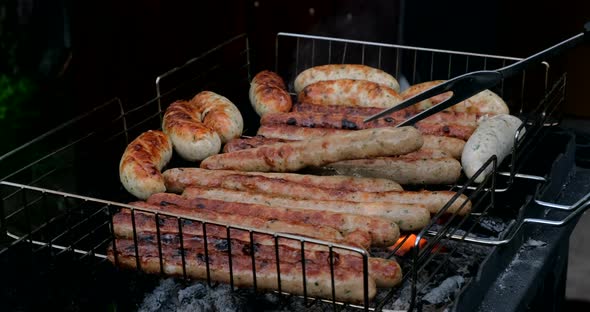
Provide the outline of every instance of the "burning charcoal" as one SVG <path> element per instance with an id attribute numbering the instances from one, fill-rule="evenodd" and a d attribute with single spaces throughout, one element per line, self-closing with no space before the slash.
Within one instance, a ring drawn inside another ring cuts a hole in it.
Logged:
<path id="1" fill-rule="evenodd" d="M 464 278 L 458 275 L 457 276 L 453 276 L 446 279 L 437 287 L 433 289 L 423 297 L 423 300 L 429 303 L 434 304 L 438 304 L 442 303 L 450 298 L 455 292 L 459 290 L 464 282 Z"/>

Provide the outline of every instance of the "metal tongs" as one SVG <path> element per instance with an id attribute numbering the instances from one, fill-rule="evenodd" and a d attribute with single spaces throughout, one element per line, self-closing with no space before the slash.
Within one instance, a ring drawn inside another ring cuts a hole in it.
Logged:
<path id="1" fill-rule="evenodd" d="M 450 91 L 452 92 L 451 97 L 431 107 L 396 125 L 398 127 L 413 125 L 421 120 L 461 102 L 484 90 L 492 87 L 499 83 L 504 79 L 520 72 L 532 63 L 537 63 L 560 53 L 565 49 L 574 47 L 584 41 L 590 42 L 590 21 L 584 25 L 584 32 L 574 36 L 534 55 L 510 65 L 501 68 L 496 70 L 485 70 L 468 73 L 449 80 L 424 91 L 408 99 L 393 107 L 384 110 L 364 120 L 364 122 L 369 122 L 388 114 L 398 111 L 430 98 L 437 95 Z"/>

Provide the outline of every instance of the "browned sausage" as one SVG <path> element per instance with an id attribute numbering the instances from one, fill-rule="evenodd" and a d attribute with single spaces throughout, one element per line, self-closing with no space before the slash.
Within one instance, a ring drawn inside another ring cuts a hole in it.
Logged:
<path id="1" fill-rule="evenodd" d="M 203 91 L 195 95 L 191 101 L 196 105 L 201 116 L 203 124 L 214 131 L 219 135 L 222 144 L 241 135 L 243 130 L 243 120 L 239 110 L 230 100 L 223 96 L 210 91 Z"/>
<path id="2" fill-rule="evenodd" d="M 381 118 L 367 123 L 364 122 L 365 117 L 354 115 L 324 113 L 316 113 L 310 112 L 306 113 L 292 112 L 286 113 L 274 113 L 265 115 L 261 120 L 261 125 L 286 125 L 315 128 L 326 128 L 350 130 L 368 129 L 386 127 L 393 127 L 406 119 L 396 119 L 392 117 Z M 465 140 L 469 138 L 475 129 L 475 126 L 468 126 L 447 122 L 437 122 L 419 121 L 415 126 L 422 134 L 454 137 Z"/>
<path id="3" fill-rule="evenodd" d="M 173 147 L 171 142 L 167 136 L 161 131 L 154 131 L 150 130 L 140 135 L 127 146 L 121 158 L 119 166 L 119 176 L 122 184 L 128 192 L 140 199 L 146 199 L 150 195 L 157 192 L 162 192 L 166 190 L 165 182 L 160 171 L 171 159 Z"/>
<path id="4" fill-rule="evenodd" d="M 281 207 L 341 213 L 375 217 L 395 222 L 401 230 L 408 231 L 413 231 L 421 229 L 429 223 L 430 219 L 430 213 L 423 204 L 406 204 L 371 202 L 360 202 L 344 201 L 336 199 L 332 200 L 325 200 L 297 199 L 261 192 L 251 191 L 244 187 L 244 190 L 236 190 L 216 188 L 190 187 L 184 190 L 183 196 L 190 198 L 195 198 L 195 197 L 245 203 L 264 205 L 272 207 L 276 206 Z M 300 190 L 294 189 L 294 193 Z"/>
<path id="5" fill-rule="evenodd" d="M 273 183 L 267 178 L 259 176 L 249 177 L 245 182 L 243 176 L 229 176 L 224 179 L 222 187 L 229 189 L 254 191 L 267 194 L 297 199 L 330 200 L 339 200 L 357 202 L 381 202 L 411 204 L 423 204 L 432 213 L 436 213 L 457 193 L 450 191 L 404 191 L 370 192 L 323 189 L 302 184 L 298 185 L 286 185 L 277 183 Z M 469 212 L 471 207 L 471 203 L 466 196 L 462 195 L 448 208 L 447 212 L 453 212 L 458 211 L 462 214 Z"/>
<path id="6" fill-rule="evenodd" d="M 267 70 L 263 70 L 254 77 L 251 82 L 249 92 L 249 97 L 251 104 L 259 116 L 262 116 L 268 113 L 279 112 L 287 112 L 291 110 L 292 104 L 291 97 L 287 90 L 283 80 L 278 74 Z"/>
<path id="7" fill-rule="evenodd" d="M 228 169 L 246 171 L 276 171 L 281 172 L 296 171 L 307 167 L 320 166 L 340 160 L 382 156 L 390 156 L 404 154 L 417 150 L 422 146 L 423 140 L 419 131 L 412 127 L 400 127 L 398 128 L 380 128 L 354 131 L 344 134 L 312 138 L 308 140 L 298 142 L 278 143 L 271 145 L 212 156 L 202 161 L 199 167 L 209 169 Z"/>
<path id="8" fill-rule="evenodd" d="M 292 108 L 292 112 L 304 112 L 325 113 L 329 113 L 353 115 L 365 116 L 367 117 L 379 113 L 385 108 L 373 107 L 345 106 L 339 105 L 321 105 L 305 102 L 296 102 Z M 404 118 L 408 118 L 418 111 L 412 106 L 393 113 L 387 116 L 399 119 Z"/>
<path id="9" fill-rule="evenodd" d="M 258 135 L 263 136 L 267 138 L 289 140 L 293 141 L 311 139 L 309 138 L 338 134 L 344 134 L 352 132 L 353 130 L 330 129 L 324 128 L 311 128 L 292 126 L 261 126 L 258 131 Z M 460 139 L 442 136 L 426 135 L 422 135 L 424 141 L 423 148 L 444 150 L 456 159 L 460 159 L 465 143 L 465 141 Z"/>
<path id="10" fill-rule="evenodd" d="M 225 153 L 245 149 L 257 147 L 262 145 L 266 145 L 274 143 L 281 143 L 288 142 L 288 140 L 278 139 L 266 138 L 262 136 L 255 136 L 251 137 L 242 137 L 233 139 L 227 142 L 223 147 L 222 152 Z"/>
<path id="11" fill-rule="evenodd" d="M 163 172 L 166 185 L 168 191 L 178 193 L 183 191 L 186 186 L 196 185 L 211 188 L 219 188 L 223 184 L 223 180 L 228 176 L 236 175 L 245 176 L 261 176 L 266 177 L 277 183 L 286 184 L 304 184 L 320 188 L 329 189 L 340 189 L 361 191 L 374 192 L 397 190 L 403 190 L 399 184 L 391 180 L 385 179 L 363 178 L 340 176 L 320 176 L 308 174 L 284 173 L 248 172 L 228 170 L 212 170 L 197 168 L 172 168 Z"/>
<path id="12" fill-rule="evenodd" d="M 352 107 L 333 105 L 318 105 L 310 103 L 297 103 L 293 105 L 293 112 L 310 113 L 335 114 L 353 115 L 365 118 L 381 112 L 384 108 L 374 108 Z M 465 126 L 476 127 L 483 115 L 481 114 L 450 111 L 442 111 L 424 119 L 423 122 L 435 123 L 439 122 L 456 124 Z M 382 118 L 391 118 L 395 120 L 405 120 L 411 117 L 419 111 L 412 106 L 411 107 L 386 115 Z"/>
<path id="13" fill-rule="evenodd" d="M 298 74 L 294 82 L 295 92 L 299 93 L 302 90 L 309 85 L 320 81 L 345 79 L 364 80 L 371 81 L 378 84 L 392 89 L 399 93 L 400 87 L 396 79 L 391 75 L 382 70 L 368 66 L 359 64 L 328 64 L 311 67 Z"/>
<path id="14" fill-rule="evenodd" d="M 306 102 L 323 105 L 337 105 L 350 106 L 373 107 L 386 108 L 394 106 L 400 103 L 403 99 L 395 90 L 373 82 L 364 80 L 340 79 L 338 80 L 329 80 L 316 82 L 305 87 L 302 91 L 298 93 L 298 102 Z"/>
<path id="15" fill-rule="evenodd" d="M 409 184 L 452 184 L 457 182 L 461 175 L 462 171 L 461 163 L 458 160 L 451 157 L 442 158 L 394 157 L 374 157 L 376 158 L 348 160 L 331 163 L 325 166 L 326 169 L 331 170 L 341 175 L 380 178 L 392 179 L 404 185 Z"/>
<path id="16" fill-rule="evenodd" d="M 138 241 L 137 248 L 139 252 L 137 256 L 135 252 L 136 246 L 132 240 L 125 240 L 117 239 L 115 243 L 115 250 L 110 245 L 107 254 L 109 261 L 123 268 L 137 269 L 137 260 L 139 259 L 140 269 L 147 273 L 160 274 L 162 269 L 165 275 L 182 277 L 185 271 L 188 277 L 203 280 L 207 279 L 209 273 L 212 281 L 230 283 L 230 261 L 227 253 L 210 250 L 205 257 L 204 249 L 198 252 L 165 246 L 159 250 L 158 245 L 146 240 Z M 303 279 L 303 268 L 301 263 L 281 263 L 277 268 L 277 262 L 264 259 L 257 259 L 255 263 L 256 284 L 259 289 L 270 290 L 277 290 L 280 282 L 281 290 L 298 295 L 303 295 L 303 285 L 305 281 L 307 294 L 311 296 L 331 299 L 333 289 L 336 296 L 336 300 L 357 303 L 363 302 L 364 295 L 363 284 L 363 278 L 362 268 L 337 267 L 334 271 L 334 290 L 331 285 L 332 278 L 328 263 L 305 262 L 305 280 Z M 231 257 L 231 272 L 234 285 L 238 287 L 249 287 L 254 286 L 252 260 L 251 256 L 241 256 L 237 255 Z M 374 279 L 369 276 L 369 297 L 373 298 L 376 293 L 376 287 Z"/>
<path id="17" fill-rule="evenodd" d="M 270 238 L 264 241 L 259 239 L 251 241 L 224 237 L 217 237 L 208 235 L 206 240 L 201 236 L 188 234 L 183 230 L 182 247 L 191 253 L 204 253 L 205 244 L 209 251 L 227 253 L 231 252 L 232 256 L 254 256 L 256 260 L 277 261 L 276 255 L 278 250 L 280 263 L 298 263 L 302 261 L 302 256 L 308 261 L 315 263 L 330 263 L 330 252 L 328 246 L 322 246 L 323 250 L 314 250 L 309 247 L 311 243 L 306 244 L 302 255 L 300 242 L 291 246 L 281 244 L 275 245 L 274 240 Z M 401 269 L 396 261 L 388 259 L 368 257 L 368 267 L 370 276 L 375 279 L 377 287 L 393 287 L 401 281 Z M 335 269 L 346 268 L 363 269 L 362 258 L 360 254 L 350 251 L 334 247 L 332 257 Z M 178 229 L 174 232 L 160 232 L 159 242 L 162 247 L 180 248 L 181 244 Z M 157 232 L 143 231 L 137 229 L 136 240 L 143 242 L 148 242 L 157 246 L 158 242 Z M 128 218 L 120 221 L 116 226 L 130 228 L 132 227 L 131 216 L 127 214 Z M 122 237 L 116 237 L 132 240 L 134 236 Z"/>
<path id="18" fill-rule="evenodd" d="M 164 115 L 162 129 L 169 136 L 173 144 L 175 151 L 184 159 L 190 161 L 197 161 L 218 153 L 221 148 L 221 140 L 217 132 L 203 124 L 201 115 L 197 103 L 184 101 L 176 101 L 167 108 Z"/>
<path id="19" fill-rule="evenodd" d="M 155 214 L 140 212 L 134 212 L 133 217 L 135 220 L 135 235 L 133 230 L 132 215 L 130 209 L 124 209 L 113 215 L 113 231 L 116 237 L 121 238 L 132 239 L 139 233 L 148 233 L 164 235 L 169 234 L 177 234 L 180 232 L 178 219 L 174 217 L 168 217 L 164 215 L 158 215 L 158 225 L 156 228 L 155 218 Z M 211 223 L 205 223 L 205 225 L 201 222 L 183 219 L 181 223 L 183 234 L 202 237 L 206 234 L 207 237 L 225 239 L 229 238 L 246 242 L 251 242 L 249 231 L 235 228 L 231 228 L 228 234 L 227 227 Z M 302 248 L 300 240 L 283 237 L 278 237 L 275 243 L 274 235 L 256 232 L 253 232 L 252 239 L 256 245 L 270 246 L 271 247 L 277 245 L 298 249 Z M 326 246 L 314 243 L 308 242 L 305 245 L 306 250 L 313 251 L 329 251 Z M 343 253 L 349 254 L 355 252 L 346 250 L 339 250 Z"/>
<path id="20" fill-rule="evenodd" d="M 505 102 L 495 93 L 489 90 L 485 90 L 464 101 L 454 105 L 447 109 L 447 111 L 463 112 L 492 115 L 499 114 L 509 114 L 509 109 Z M 403 91 L 401 95 L 405 100 L 445 81 L 442 80 L 437 80 L 435 81 L 428 81 L 414 85 Z M 415 105 L 418 110 L 424 110 L 441 102 L 451 96 L 451 92 L 447 92 L 423 101 Z"/>
<path id="21" fill-rule="evenodd" d="M 316 137 L 320 137 L 328 135 L 343 134 L 351 133 L 353 130 L 346 130 L 322 128 L 313 128 L 293 126 L 286 125 L 274 126 L 265 126 L 263 125 L 258 128 L 257 135 L 262 136 L 267 138 L 287 140 L 291 141 L 306 140 Z"/>
<path id="22" fill-rule="evenodd" d="M 200 209 L 189 209 L 165 202 L 155 205 L 139 201 L 130 203 L 130 205 L 153 210 L 164 213 L 173 213 L 188 218 L 196 218 L 211 222 L 236 226 L 248 227 L 263 230 L 286 233 L 316 238 L 337 243 L 343 242 L 343 237 L 340 232 L 335 229 L 325 226 L 311 226 L 299 223 L 290 222 L 286 222 L 279 220 L 271 220 L 254 217 L 239 216 Z"/>
<path id="23" fill-rule="evenodd" d="M 370 233 L 370 244 L 376 246 L 390 246 L 394 244 L 399 237 L 399 229 L 396 222 L 377 219 L 372 217 L 341 213 L 293 208 L 289 207 L 269 206 L 210 199 L 205 199 L 198 197 L 190 197 L 167 193 L 157 193 L 149 197 L 147 202 L 153 204 L 158 204 L 162 202 L 172 203 L 179 206 L 195 208 L 236 215 L 253 216 L 264 219 L 275 220 L 320 226 L 328 226 L 337 230 L 346 235 L 355 231 L 363 231 Z"/>

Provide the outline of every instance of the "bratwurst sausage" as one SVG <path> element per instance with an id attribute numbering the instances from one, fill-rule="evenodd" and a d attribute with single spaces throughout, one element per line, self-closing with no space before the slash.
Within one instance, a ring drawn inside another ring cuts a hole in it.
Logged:
<path id="1" fill-rule="evenodd" d="M 369 108 L 351 107 L 332 105 L 318 105 L 310 103 L 297 103 L 293 108 L 292 112 L 307 113 L 333 114 L 338 115 L 342 114 L 347 115 L 360 116 L 358 117 L 366 118 L 381 112 L 384 108 Z M 481 119 L 484 115 L 472 113 L 448 111 L 442 111 L 428 117 L 419 122 L 436 123 L 448 123 L 471 127 L 476 127 Z M 389 118 L 394 120 L 398 123 L 407 119 L 415 115 L 418 111 L 412 106 L 386 115 L 380 118 Z"/>
<path id="2" fill-rule="evenodd" d="M 175 151 L 184 159 L 190 161 L 197 161 L 218 153 L 221 148 L 221 140 L 217 132 L 206 126 L 202 121 L 202 116 L 196 103 L 192 101 L 191 102 L 183 101 L 176 101 L 167 108 L 164 115 L 162 129 L 169 136 L 173 144 Z"/>
<path id="3" fill-rule="evenodd" d="M 287 112 L 291 110 L 292 104 L 292 100 L 290 95 L 287 91 L 286 87 L 282 78 L 277 74 L 267 70 L 265 70 L 258 73 L 252 80 L 250 85 L 249 94 L 250 102 L 258 115 L 262 116 L 268 113 L 283 112 Z"/>
<path id="4" fill-rule="evenodd" d="M 402 191 L 370 192 L 322 189 L 305 185 L 290 186 L 267 183 L 267 178 L 263 177 L 250 177 L 248 182 L 244 183 L 243 177 L 227 177 L 224 181 L 223 187 L 228 189 L 247 190 L 260 192 L 278 196 L 287 197 L 297 199 L 330 200 L 338 199 L 338 200 L 358 202 L 384 202 L 408 204 L 423 204 L 432 213 L 436 213 L 457 193 L 450 191 Z M 452 213 L 459 210 L 462 215 L 470 211 L 471 204 L 465 195 L 461 195 L 450 207 L 447 211 Z"/>
<path id="5" fill-rule="evenodd" d="M 310 226 L 305 224 L 290 222 L 286 222 L 279 220 L 271 220 L 255 217 L 239 216 L 200 209 L 187 208 L 164 202 L 158 203 L 158 205 L 149 204 L 145 202 L 137 201 L 128 205 L 155 210 L 165 213 L 173 213 L 190 218 L 202 219 L 206 221 L 229 225 L 246 227 L 277 232 L 287 233 L 321 239 L 328 241 L 340 243 L 344 240 L 340 232 L 335 229 L 325 226 Z"/>
<path id="6" fill-rule="evenodd" d="M 303 184 L 326 189 L 339 189 L 360 191 L 375 192 L 398 190 L 403 190 L 399 184 L 389 179 L 363 178 L 340 176 L 320 176 L 308 174 L 284 173 L 250 172 L 227 170 L 211 170 L 196 168 L 172 168 L 163 172 L 165 183 L 168 191 L 178 193 L 182 192 L 187 186 L 195 185 L 210 188 L 218 188 L 222 186 L 223 181 L 226 177 L 236 175 L 248 177 L 251 176 L 260 176 L 269 178 L 271 182 L 283 184 Z"/>
<path id="7" fill-rule="evenodd" d="M 140 199 L 146 199 L 150 195 L 157 192 L 162 192 L 166 190 L 164 179 L 160 171 L 170 160 L 172 156 L 173 150 L 172 144 L 169 138 L 161 131 L 156 131 L 150 130 L 141 134 L 126 147 L 119 164 L 119 172 L 120 180 L 126 190 L 133 195 Z"/>
<path id="8" fill-rule="evenodd" d="M 312 128 L 292 126 L 261 126 L 258 130 L 258 135 L 272 140 L 277 139 L 293 141 L 306 140 L 311 138 L 337 134 L 344 134 L 354 132 L 354 130 L 348 130 L 321 128 Z M 422 135 L 424 148 L 442 150 L 448 152 L 454 159 L 460 159 L 466 141 L 460 139 L 442 136 L 426 135 Z"/>
<path id="9" fill-rule="evenodd" d="M 517 129 L 522 125 L 522 121 L 517 117 L 505 114 L 501 114 L 492 117 L 481 123 L 475 133 L 467 142 L 463 151 L 461 160 L 466 177 L 470 178 L 481 168 L 490 157 L 496 154 L 498 166 L 510 154 L 514 145 Z M 490 163 L 474 181 L 480 184 L 493 169 Z M 524 134 L 523 130 L 520 135 Z"/>
<path id="10" fill-rule="evenodd" d="M 209 278 L 213 281 L 225 283 L 232 281 L 236 287 L 253 287 L 255 271 L 256 284 L 259 289 L 276 290 L 280 287 L 282 291 L 298 295 L 304 295 L 304 284 L 308 296 L 331 299 L 334 291 L 336 300 L 355 303 L 362 303 L 364 299 L 364 287 L 358 285 L 363 285 L 363 272 L 362 267 L 334 269 L 334 290 L 333 286 L 329 264 L 311 262 L 305 264 L 305 280 L 303 276 L 303 267 L 301 263 L 281 263 L 278 267 L 276 261 L 262 259 L 256 260 L 254 270 L 251 256 L 231 256 L 231 263 L 227 253 L 213 251 L 193 253 L 179 248 L 163 247 L 161 254 L 157 244 L 144 240 L 137 242 L 138 256 L 135 252 L 136 246 L 133 240 L 125 240 L 117 239 L 115 243 L 115 249 L 112 244 L 108 247 L 107 256 L 110 262 L 124 268 L 137 269 L 137 260 L 139 260 L 140 269 L 147 273 L 160 275 L 161 269 L 165 275 L 182 277 L 185 272 L 188 277 L 201 280 Z M 368 293 L 370 300 L 376 295 L 376 285 L 374 279 L 369 276 Z"/>
<path id="11" fill-rule="evenodd" d="M 243 130 L 243 119 L 239 110 L 229 99 L 216 93 L 209 91 L 202 91 L 193 97 L 192 102 L 194 102 L 201 116 L 203 124 L 214 131 L 219 135 L 222 144 L 241 135 Z"/>
<path id="12" fill-rule="evenodd" d="M 346 235 L 355 231 L 365 231 L 369 233 L 371 238 L 371 245 L 384 247 L 392 245 L 396 242 L 399 237 L 399 229 L 396 223 L 392 221 L 386 221 L 371 217 L 340 213 L 328 212 L 319 212 L 316 210 L 309 210 L 289 208 L 277 206 L 268 206 L 212 199 L 206 199 L 198 197 L 190 197 L 167 193 L 157 193 L 149 197 L 147 202 L 153 204 L 158 204 L 162 202 L 171 203 L 183 207 L 188 207 L 235 215 L 252 216 L 272 220 L 278 220 L 318 226 L 328 226 L 337 230 Z"/>
<path id="13" fill-rule="evenodd" d="M 300 73 L 296 78 L 294 84 L 295 92 L 298 93 L 302 91 L 306 86 L 320 81 L 331 80 L 351 79 L 358 80 L 367 80 L 392 89 L 400 93 L 400 87 L 398 81 L 392 76 L 382 70 L 364 65 L 356 64 L 329 64 L 327 65 L 322 65 L 309 68 Z"/>
<path id="14" fill-rule="evenodd" d="M 237 190 L 195 187 L 190 187 L 184 190 L 182 196 L 189 198 L 201 198 L 223 200 L 223 201 L 255 204 L 273 207 L 281 207 L 310 210 L 325 212 L 332 212 L 374 217 L 395 222 L 402 231 L 412 231 L 419 230 L 426 226 L 430 220 L 430 213 L 423 204 L 405 204 L 373 202 L 357 202 L 338 200 L 305 200 L 279 196 L 260 192 L 245 190 Z"/>
<path id="15" fill-rule="evenodd" d="M 260 125 L 286 125 L 316 128 L 328 128 L 350 130 L 355 130 L 388 127 L 394 127 L 405 119 L 397 119 L 390 117 L 381 118 L 367 123 L 364 122 L 365 117 L 356 115 L 323 113 L 305 112 L 289 112 L 287 113 L 276 113 L 268 114 L 261 118 Z M 450 122 L 438 122 L 420 121 L 414 126 L 423 134 L 454 137 L 465 140 L 469 138 L 475 129 L 475 126 L 468 126 L 457 124 Z"/>
<path id="16" fill-rule="evenodd" d="M 212 156 L 202 161 L 199 167 L 209 169 L 229 169 L 245 171 L 277 171 L 282 172 L 295 171 L 312 166 L 318 167 L 333 162 L 341 160 L 405 154 L 419 149 L 424 142 L 420 132 L 413 127 L 400 127 L 398 128 L 383 128 L 353 131 L 345 134 L 313 138 L 305 141 L 284 143 L 278 143 L 271 145 Z"/>
<path id="17" fill-rule="evenodd" d="M 464 112 L 471 113 L 496 115 L 495 114 L 509 114 L 509 109 L 505 102 L 495 93 L 489 90 L 484 90 L 471 97 L 464 101 L 447 108 L 447 111 Z M 405 100 L 416 95 L 445 81 L 441 80 L 437 80 L 417 84 L 410 87 L 402 92 L 401 95 Z M 449 91 L 435 96 L 431 98 L 418 103 L 415 105 L 418 110 L 425 110 L 449 98 L 453 94 Z"/>
<path id="18" fill-rule="evenodd" d="M 394 106 L 401 102 L 402 98 L 395 90 L 370 81 L 360 80 L 343 79 L 341 80 L 334 80 L 320 81 L 305 87 L 298 95 L 298 102 L 308 102 L 321 105 L 337 105 L 386 108 Z"/>

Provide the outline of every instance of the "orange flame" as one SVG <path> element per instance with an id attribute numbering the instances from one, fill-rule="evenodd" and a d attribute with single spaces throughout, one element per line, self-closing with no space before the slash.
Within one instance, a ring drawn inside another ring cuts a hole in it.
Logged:
<path id="1" fill-rule="evenodd" d="M 405 255 L 409 252 L 410 252 L 414 245 L 416 241 L 417 237 L 415 234 L 408 234 L 406 235 L 402 235 L 393 246 L 390 247 L 390 250 L 394 250 L 398 248 L 395 252 L 396 255 L 401 257 Z M 419 246 L 423 247 L 427 242 L 423 237 L 420 241 Z"/>
<path id="2" fill-rule="evenodd" d="M 395 252 L 395 255 L 402 257 L 412 250 L 417 238 L 416 234 L 407 234 L 400 237 L 397 241 L 393 246 L 389 247 L 390 250 L 394 250 L 398 248 Z M 433 247 L 432 252 L 435 253 L 443 253 L 447 251 L 445 247 L 439 244 L 438 244 Z M 422 248 L 427 244 L 427 239 L 422 238 L 419 243 L 419 247 Z"/>

